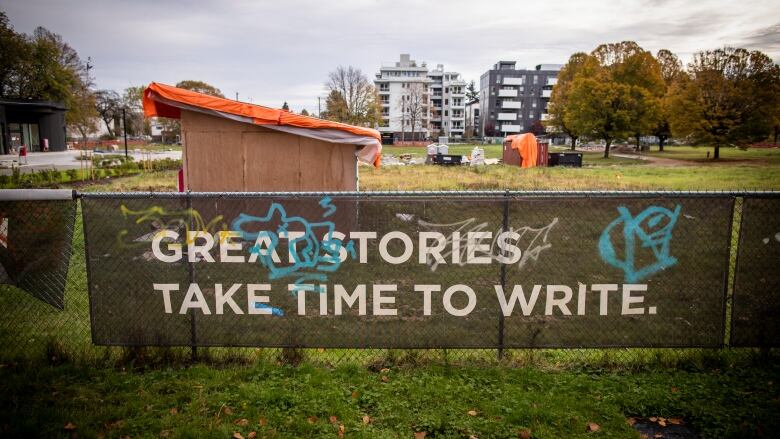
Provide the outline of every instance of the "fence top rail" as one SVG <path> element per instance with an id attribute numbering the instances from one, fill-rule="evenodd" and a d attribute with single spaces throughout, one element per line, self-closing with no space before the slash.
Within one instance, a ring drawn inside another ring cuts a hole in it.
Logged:
<path id="1" fill-rule="evenodd" d="M 75 198 L 78 196 L 76 190 L 66 189 L 5 189 L 0 191 L 0 201 L 13 201 L 64 200 L 70 200 Z"/>
<path id="2" fill-rule="evenodd" d="M 383 197 L 633 197 L 689 197 L 694 198 L 717 197 L 780 197 L 780 191 L 756 191 L 736 190 L 714 191 L 627 191 L 563 190 L 559 191 L 541 190 L 539 191 L 355 191 L 333 192 L 82 192 L 74 192 L 74 196 L 80 198 L 170 198 L 174 199 L 183 198 L 228 198 L 319 197 L 323 196 L 360 198 Z"/>

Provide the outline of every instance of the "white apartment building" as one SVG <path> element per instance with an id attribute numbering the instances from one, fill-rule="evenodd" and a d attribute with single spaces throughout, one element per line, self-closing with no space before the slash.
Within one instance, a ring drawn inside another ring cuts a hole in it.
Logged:
<path id="1" fill-rule="evenodd" d="M 401 54 L 399 61 L 391 65 L 383 65 L 377 74 L 374 83 L 379 94 L 382 111 L 382 121 L 378 128 L 386 140 L 412 140 L 414 131 L 414 140 L 422 140 L 437 136 L 442 133 L 452 138 L 461 138 L 465 128 L 465 83 L 457 72 L 445 72 L 442 64 L 430 71 L 425 62 L 419 64 L 407 54 Z M 414 130 L 411 125 L 412 119 L 409 113 L 409 100 L 414 94 L 422 95 L 422 111 L 416 112 L 416 120 Z"/>

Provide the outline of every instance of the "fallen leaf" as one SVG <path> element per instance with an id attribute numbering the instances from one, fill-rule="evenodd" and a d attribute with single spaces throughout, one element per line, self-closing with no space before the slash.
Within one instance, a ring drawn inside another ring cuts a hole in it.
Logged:
<path id="1" fill-rule="evenodd" d="M 159 437 L 164 438 L 166 438 L 171 437 L 171 436 L 173 432 L 170 430 L 163 430 L 159 433 Z"/>
<path id="2" fill-rule="evenodd" d="M 380 373 L 386 373 L 390 372 L 390 369 L 388 368 L 384 368 L 380 370 Z"/>
<path id="3" fill-rule="evenodd" d="M 666 427 L 667 424 L 665 420 L 663 420 L 659 419 L 658 424 L 662 427 Z"/>
<path id="4" fill-rule="evenodd" d="M 470 410 L 466 413 L 470 416 L 477 416 L 477 412 L 474 410 Z"/>
<path id="5" fill-rule="evenodd" d="M 99 431 L 97 435 L 97 439 L 105 439 L 105 433 L 103 431 Z"/>
<path id="6" fill-rule="evenodd" d="M 636 423 L 637 422 L 636 418 L 632 417 L 629 417 L 627 420 L 628 425 L 633 427 Z"/>
<path id="7" fill-rule="evenodd" d="M 680 418 L 671 418 L 667 421 L 670 423 L 675 425 L 679 425 L 683 424 L 683 420 Z"/>
<path id="8" fill-rule="evenodd" d="M 469 439 L 478 439 L 476 436 L 472 435 L 471 436 L 470 434 Z"/>
<path id="9" fill-rule="evenodd" d="M 177 415 L 178 413 L 178 409 L 174 407 L 169 410 L 169 413 L 172 415 Z"/>
<path id="10" fill-rule="evenodd" d="M 421 439 L 425 438 L 426 434 L 426 432 L 422 431 L 420 432 L 415 432 L 414 435 L 414 439 Z"/>
<path id="11" fill-rule="evenodd" d="M 591 422 L 590 421 L 587 425 L 586 431 L 590 432 L 594 432 L 600 430 L 600 426 L 598 424 Z"/>
<path id="12" fill-rule="evenodd" d="M 255 439 L 257 435 L 258 434 L 254 431 L 250 431 L 252 432 L 248 433 L 247 439 Z"/>
<path id="13" fill-rule="evenodd" d="M 234 424 L 239 426 L 244 427 L 248 425 L 249 424 L 249 420 L 245 418 L 241 418 L 234 421 Z"/>
<path id="14" fill-rule="evenodd" d="M 233 439 L 245 439 L 243 435 L 239 432 L 234 432 L 232 436 L 230 437 Z"/>
<path id="15" fill-rule="evenodd" d="M 353 399 L 357 398 L 359 394 L 358 393 L 357 391 L 353 391 L 351 394 L 351 396 Z"/>
<path id="16" fill-rule="evenodd" d="M 530 430 L 526 429 L 520 429 L 518 433 L 518 437 L 521 439 L 529 439 L 531 438 L 531 434 Z"/>
<path id="17" fill-rule="evenodd" d="M 381 381 L 384 382 L 389 382 L 389 376 L 385 375 L 384 374 L 381 378 Z"/>
<path id="18" fill-rule="evenodd" d="M 671 391 L 672 393 L 676 393 L 680 390 L 676 387 L 671 387 Z"/>
<path id="19" fill-rule="evenodd" d="M 315 416 L 311 416 L 307 418 L 307 422 L 311 424 L 313 424 L 317 422 L 318 418 Z"/>
<path id="20" fill-rule="evenodd" d="M 259 424 L 262 426 L 266 426 L 267 424 L 267 420 L 263 417 L 262 416 L 259 420 Z"/>
<path id="21" fill-rule="evenodd" d="M 338 421 L 338 419 L 335 415 L 331 415 L 329 418 L 329 422 L 332 424 L 336 424 Z"/>
<path id="22" fill-rule="evenodd" d="M 233 413 L 232 409 L 230 407 L 226 406 L 225 406 L 223 410 L 223 413 L 226 415 L 232 415 Z"/>
<path id="23" fill-rule="evenodd" d="M 322 353 L 326 351 L 325 350 L 324 348 L 318 348 L 318 352 Z"/>
<path id="24" fill-rule="evenodd" d="M 371 418 L 367 415 L 364 415 L 362 418 L 363 424 L 366 425 L 370 423 L 371 422 Z"/>
<path id="25" fill-rule="evenodd" d="M 69 422 L 65 424 L 63 428 L 68 431 L 72 431 L 77 429 L 76 425 L 70 422 Z"/>
<path id="26" fill-rule="evenodd" d="M 338 430 L 338 436 L 341 438 L 343 438 L 345 434 L 345 428 L 343 424 L 340 424 Z"/>
<path id="27" fill-rule="evenodd" d="M 658 418 L 656 417 L 651 417 L 648 419 L 652 422 L 657 422 Z"/>
<path id="28" fill-rule="evenodd" d="M 114 422 L 108 423 L 105 424 L 106 429 L 108 429 L 108 430 L 121 428 L 124 424 L 124 420 L 121 420 L 121 419 Z"/>

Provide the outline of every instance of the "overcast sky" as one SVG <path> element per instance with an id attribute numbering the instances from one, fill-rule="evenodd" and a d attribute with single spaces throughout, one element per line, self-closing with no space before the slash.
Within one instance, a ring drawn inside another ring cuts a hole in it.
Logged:
<path id="1" fill-rule="evenodd" d="M 663 47 L 672 50 L 686 62 L 696 50 L 732 45 L 758 49 L 780 62 L 780 2 L 755 0 L 726 1 L 662 0 L 588 1 L 569 0 L 499 1 L 321 0 L 306 1 L 218 0 L 178 1 L 161 0 L 70 0 L 3 0 L 0 6 L 8 15 L 16 31 L 30 33 L 39 25 L 62 35 L 85 59 L 91 56 L 97 87 L 117 90 L 154 81 L 172 84 L 184 79 L 203 80 L 219 88 L 225 95 L 277 108 L 286 100 L 295 112 L 305 108 L 314 113 L 328 73 L 339 65 L 360 67 L 372 80 L 380 65 L 397 61 L 400 53 L 410 53 L 413 59 L 462 73 L 465 79 L 479 81 L 479 76 L 499 60 L 516 60 L 519 68 L 544 63 L 564 63 L 575 51 L 590 51 L 600 43 L 633 40 L 654 53 Z"/>

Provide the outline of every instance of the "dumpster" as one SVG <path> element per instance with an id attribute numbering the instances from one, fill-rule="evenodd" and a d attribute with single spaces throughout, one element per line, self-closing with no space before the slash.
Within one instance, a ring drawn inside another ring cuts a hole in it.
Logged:
<path id="1" fill-rule="evenodd" d="M 549 153 L 548 166 L 580 167 L 582 167 L 582 153 Z"/>

